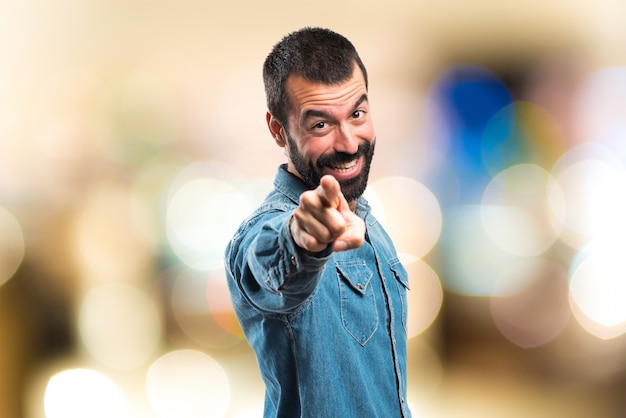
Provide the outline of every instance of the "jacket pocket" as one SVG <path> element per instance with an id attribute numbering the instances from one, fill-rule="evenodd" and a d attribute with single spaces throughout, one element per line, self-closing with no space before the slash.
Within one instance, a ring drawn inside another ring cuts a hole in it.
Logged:
<path id="1" fill-rule="evenodd" d="M 340 295 L 340 305 L 342 325 L 348 334 L 352 336 L 358 343 L 364 346 L 374 334 L 378 326 L 378 318 L 375 297 L 373 289 L 370 285 L 373 275 L 371 270 L 363 260 L 351 260 L 349 261 L 337 261 L 336 264 Z"/>

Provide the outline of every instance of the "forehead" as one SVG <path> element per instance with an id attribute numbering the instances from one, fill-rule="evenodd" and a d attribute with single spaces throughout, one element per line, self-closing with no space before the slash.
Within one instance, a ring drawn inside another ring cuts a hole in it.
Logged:
<path id="1" fill-rule="evenodd" d="M 367 87 L 363 76 L 359 68 L 356 65 L 351 77 L 345 81 L 337 84 L 326 84 L 307 80 L 300 76 L 292 76 L 287 80 L 286 90 L 292 106 L 292 111 L 299 114 L 308 109 L 319 107 L 340 107 L 353 105 L 357 99 L 367 93 Z"/>

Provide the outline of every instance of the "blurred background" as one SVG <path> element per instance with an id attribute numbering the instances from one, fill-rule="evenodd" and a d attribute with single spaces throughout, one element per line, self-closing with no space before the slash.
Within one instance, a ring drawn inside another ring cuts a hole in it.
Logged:
<path id="1" fill-rule="evenodd" d="M 330 27 L 352 39 L 369 70 L 371 106 L 379 138 L 367 198 L 393 237 L 410 276 L 409 400 L 414 417 L 620 418 L 626 416 L 626 100 L 626 3 L 619 0 L 582 1 L 353 1 L 91 0 L 0 1 L 0 418 L 115 417 L 261 417 L 264 389 L 254 359 L 232 312 L 224 279 L 222 252 L 234 229 L 268 192 L 277 167 L 285 158 L 267 131 L 261 69 L 266 54 L 283 35 L 306 25 Z"/>

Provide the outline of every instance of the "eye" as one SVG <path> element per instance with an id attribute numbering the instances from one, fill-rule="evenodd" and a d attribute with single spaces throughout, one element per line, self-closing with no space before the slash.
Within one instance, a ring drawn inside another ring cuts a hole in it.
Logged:
<path id="1" fill-rule="evenodd" d="M 357 110 L 353 112 L 352 117 L 355 119 L 359 119 L 363 117 L 365 113 L 363 110 Z"/>
<path id="2" fill-rule="evenodd" d="M 326 127 L 327 126 L 326 122 L 321 121 L 316 123 L 313 126 L 314 129 L 322 129 Z"/>

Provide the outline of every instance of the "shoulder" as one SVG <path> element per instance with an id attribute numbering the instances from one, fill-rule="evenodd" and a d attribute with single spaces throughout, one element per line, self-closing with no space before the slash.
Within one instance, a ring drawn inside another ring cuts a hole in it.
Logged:
<path id="1" fill-rule="evenodd" d="M 261 205 L 242 222 L 234 235 L 233 240 L 236 240 L 239 236 L 247 233 L 257 225 L 286 212 L 289 212 L 294 210 L 296 206 L 292 201 L 283 197 L 281 199 L 281 193 L 272 192 Z"/>

